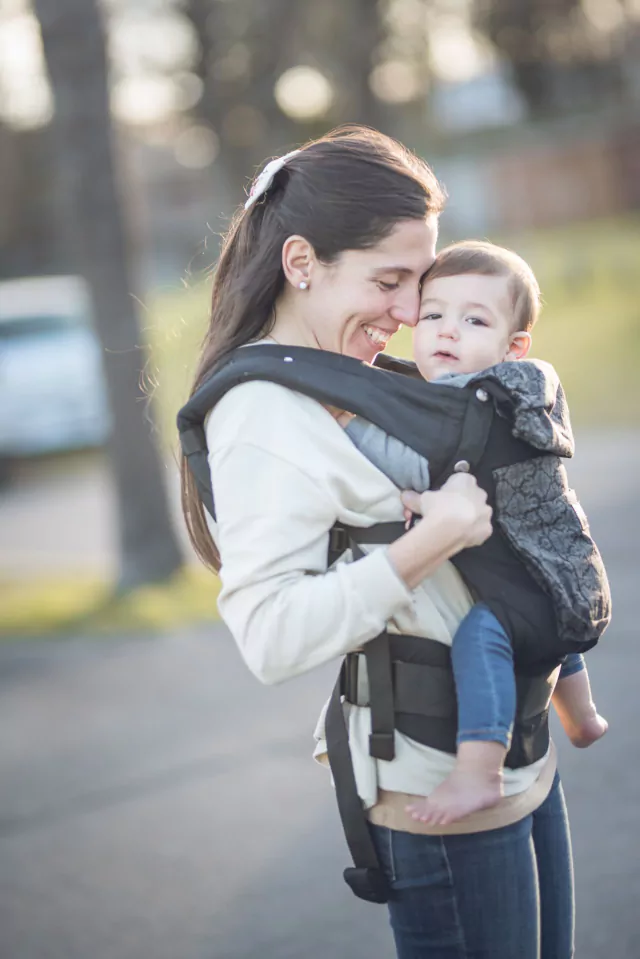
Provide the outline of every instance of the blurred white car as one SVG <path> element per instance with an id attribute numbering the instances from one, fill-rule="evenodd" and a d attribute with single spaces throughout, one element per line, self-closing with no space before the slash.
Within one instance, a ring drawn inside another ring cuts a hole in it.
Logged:
<path id="1" fill-rule="evenodd" d="M 109 436 L 111 424 L 99 341 L 91 323 L 91 301 L 86 283 L 78 276 L 51 276 L 18 279 L 0 282 L 0 456 L 3 460 L 77 448 L 101 446 Z"/>

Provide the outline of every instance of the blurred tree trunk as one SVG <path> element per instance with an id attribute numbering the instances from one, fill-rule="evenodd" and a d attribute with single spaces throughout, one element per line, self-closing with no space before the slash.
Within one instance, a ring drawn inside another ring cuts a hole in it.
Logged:
<path id="1" fill-rule="evenodd" d="M 146 415 L 146 397 L 140 385 L 145 356 L 143 351 L 128 266 L 127 244 L 115 176 L 104 32 L 96 0 L 34 0 L 34 7 L 40 23 L 45 56 L 56 103 L 53 130 L 67 213 L 67 224 L 78 268 L 89 284 L 93 298 L 97 328 L 102 343 L 114 428 L 109 455 L 117 493 L 120 552 L 119 588 L 123 590 L 169 577 L 182 563 L 181 551 L 170 519 L 162 465 Z"/>
<path id="2" fill-rule="evenodd" d="M 333 52 L 334 64 L 344 78 L 345 96 L 343 109 L 345 116 L 339 121 L 359 123 L 377 128 L 384 132 L 390 132 L 392 118 L 390 110 L 374 94 L 370 84 L 370 77 L 375 64 L 375 56 L 386 37 L 380 0 L 350 0 L 349 3 L 336 3 L 336 19 L 340 26 L 339 33 L 329 51 Z"/>
<path id="3" fill-rule="evenodd" d="M 190 19 L 199 41 L 199 57 L 193 69 L 203 82 L 203 94 L 195 113 L 214 130 L 220 141 L 220 162 L 235 206 L 243 199 L 243 191 L 269 152 L 283 152 L 306 138 L 305 130 L 284 115 L 275 101 L 274 84 L 279 74 L 289 65 L 289 42 L 295 30 L 300 0 L 271 0 L 267 3 L 246 3 L 226 4 L 209 0 L 185 0 L 184 13 Z"/>

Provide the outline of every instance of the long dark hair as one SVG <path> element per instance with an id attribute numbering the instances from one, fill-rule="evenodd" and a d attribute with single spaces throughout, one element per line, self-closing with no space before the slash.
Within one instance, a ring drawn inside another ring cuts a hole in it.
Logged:
<path id="1" fill-rule="evenodd" d="M 214 367 L 233 349 L 268 335 L 273 323 L 273 307 L 285 284 L 281 260 L 284 241 L 293 234 L 304 235 L 321 261 L 330 264 L 344 251 L 371 248 L 389 235 L 400 220 L 424 219 L 431 214 L 439 214 L 444 204 L 444 192 L 428 165 L 401 144 L 375 130 L 363 127 L 343 127 L 305 145 L 275 176 L 271 187 L 247 210 L 240 206 L 224 239 L 214 278 L 210 319 L 191 394 L 207 379 Z M 216 572 L 220 568 L 219 556 L 209 532 L 204 510 L 185 459 L 181 457 L 182 506 L 191 542 L 200 559 Z"/>

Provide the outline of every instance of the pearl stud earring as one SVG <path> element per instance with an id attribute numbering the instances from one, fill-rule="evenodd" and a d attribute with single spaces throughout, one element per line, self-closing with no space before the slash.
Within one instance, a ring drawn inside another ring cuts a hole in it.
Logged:
<path id="1" fill-rule="evenodd" d="M 299 289 L 304 290 L 306 290 L 308 287 L 308 283 L 305 281 L 301 281 L 299 284 Z"/>

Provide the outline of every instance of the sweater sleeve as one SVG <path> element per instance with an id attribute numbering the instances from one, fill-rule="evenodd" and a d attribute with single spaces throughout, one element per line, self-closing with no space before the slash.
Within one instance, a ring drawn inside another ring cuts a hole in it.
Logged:
<path id="1" fill-rule="evenodd" d="M 345 431 L 358 450 L 365 456 L 401 490 L 412 490 L 423 492 L 430 487 L 429 463 L 427 459 L 398 439 L 388 434 L 380 428 L 361 417 L 354 417 L 346 427 Z"/>
<path id="2" fill-rule="evenodd" d="M 395 613 L 411 604 L 412 595 L 393 568 L 384 549 L 377 549 L 357 562 L 341 563 L 327 571 L 328 534 L 336 519 L 336 506 L 328 492 L 302 468 L 256 444 L 236 442 L 211 452 L 210 463 L 217 516 L 216 537 L 222 560 L 219 609 L 248 667 L 261 682 L 272 684 L 293 677 L 348 652 L 375 637 Z"/>

